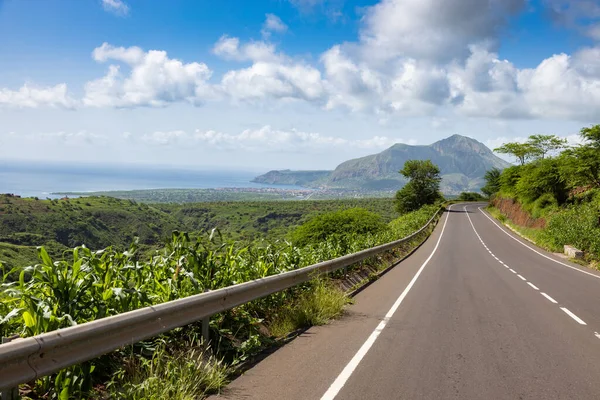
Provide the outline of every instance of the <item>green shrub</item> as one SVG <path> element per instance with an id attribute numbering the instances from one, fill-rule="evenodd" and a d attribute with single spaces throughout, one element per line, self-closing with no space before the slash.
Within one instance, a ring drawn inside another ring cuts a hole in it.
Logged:
<path id="1" fill-rule="evenodd" d="M 474 192 L 463 192 L 458 196 L 457 200 L 462 201 L 481 201 L 486 199 L 480 194 L 481 193 Z"/>
<path id="2" fill-rule="evenodd" d="M 557 211 L 559 206 L 558 202 L 554 196 L 550 193 L 546 193 L 541 196 L 536 200 L 534 201 L 532 209 L 532 218 L 540 218 L 550 214 L 551 213 Z"/>
<path id="3" fill-rule="evenodd" d="M 600 257 L 600 234 L 599 219 L 600 213 L 598 207 L 593 204 L 583 204 L 585 205 L 572 206 L 563 211 L 553 214 L 548 223 L 546 230 L 553 243 L 557 246 L 572 245 L 579 249 L 589 252 L 596 257 Z"/>
<path id="4" fill-rule="evenodd" d="M 353 208 L 319 215 L 300 226 L 292 233 L 292 239 L 295 244 L 300 246 L 322 242 L 333 236 L 339 236 L 343 237 L 352 235 L 372 233 L 373 234 L 383 230 L 387 227 L 379 215 L 361 208 Z"/>

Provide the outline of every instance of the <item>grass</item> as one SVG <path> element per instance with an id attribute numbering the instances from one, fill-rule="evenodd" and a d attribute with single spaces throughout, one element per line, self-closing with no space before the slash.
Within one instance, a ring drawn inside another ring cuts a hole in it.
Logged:
<path id="1" fill-rule="evenodd" d="M 131 356 L 115 374 L 108 386 L 109 398 L 115 398 L 133 400 L 153 400 L 158 399 L 181 400 L 193 400 L 203 398 L 208 394 L 215 393 L 227 383 L 230 371 L 228 366 L 221 360 L 212 355 L 202 344 L 191 344 L 175 351 L 170 351 L 164 343 L 155 352 L 151 359 Z"/>
<path id="2" fill-rule="evenodd" d="M 279 337 L 283 336 L 300 328 L 326 324 L 330 320 L 340 315 L 343 311 L 344 307 L 350 300 L 346 293 L 333 284 L 331 281 L 321 279 L 314 282 L 311 290 L 303 293 L 294 304 L 281 310 L 269 324 L 269 329 L 272 335 Z"/>

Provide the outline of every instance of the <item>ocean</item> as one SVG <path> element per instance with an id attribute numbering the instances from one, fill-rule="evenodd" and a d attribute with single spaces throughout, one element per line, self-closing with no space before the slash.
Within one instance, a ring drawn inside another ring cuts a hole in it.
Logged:
<path id="1" fill-rule="evenodd" d="M 0 193 L 10 193 L 26 197 L 55 198 L 63 196 L 50 194 L 56 192 L 87 192 L 117 190 L 161 189 L 174 188 L 178 189 L 209 188 L 274 188 L 301 189 L 297 186 L 257 184 L 250 181 L 262 172 L 244 171 L 216 170 L 173 169 L 166 167 L 108 166 L 75 165 L 59 164 L 29 164 L 21 162 L 0 162 Z"/>

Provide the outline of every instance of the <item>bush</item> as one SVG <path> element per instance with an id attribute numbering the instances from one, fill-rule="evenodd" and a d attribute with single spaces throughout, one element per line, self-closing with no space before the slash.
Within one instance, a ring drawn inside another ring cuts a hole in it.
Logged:
<path id="1" fill-rule="evenodd" d="M 541 196 L 533 203 L 532 212 L 532 218 L 540 218 L 546 216 L 552 212 L 557 211 L 559 206 L 558 202 L 554 196 L 550 193 L 546 193 Z"/>
<path id="2" fill-rule="evenodd" d="M 600 213 L 597 206 L 590 204 L 569 207 L 563 211 L 553 214 L 549 221 L 546 229 L 550 239 L 556 246 L 561 247 L 568 244 L 585 251 L 590 252 L 596 257 L 600 257 L 600 232 L 599 219 Z"/>
<path id="3" fill-rule="evenodd" d="M 473 192 L 472 192 L 462 192 L 457 199 L 457 200 L 462 201 L 481 201 L 486 199 L 479 193 Z"/>
<path id="4" fill-rule="evenodd" d="M 297 245 L 301 246 L 321 242 L 333 236 L 337 236 L 344 237 L 352 235 L 369 233 L 373 234 L 384 230 L 386 226 L 381 216 L 375 213 L 359 208 L 354 208 L 345 210 L 322 214 L 315 217 L 297 228 L 292 234 L 292 241 Z"/>

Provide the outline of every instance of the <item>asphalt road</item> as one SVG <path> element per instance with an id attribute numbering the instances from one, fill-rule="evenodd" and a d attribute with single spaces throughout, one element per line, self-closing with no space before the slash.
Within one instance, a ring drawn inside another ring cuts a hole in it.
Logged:
<path id="1" fill-rule="evenodd" d="M 600 275 L 544 251 L 521 239 L 495 222 L 478 208 L 483 204 L 456 205 L 445 215 L 428 241 L 414 254 L 358 295 L 345 316 L 327 326 L 315 327 L 272 354 L 229 385 L 217 399 L 560 399 L 600 399 Z"/>

